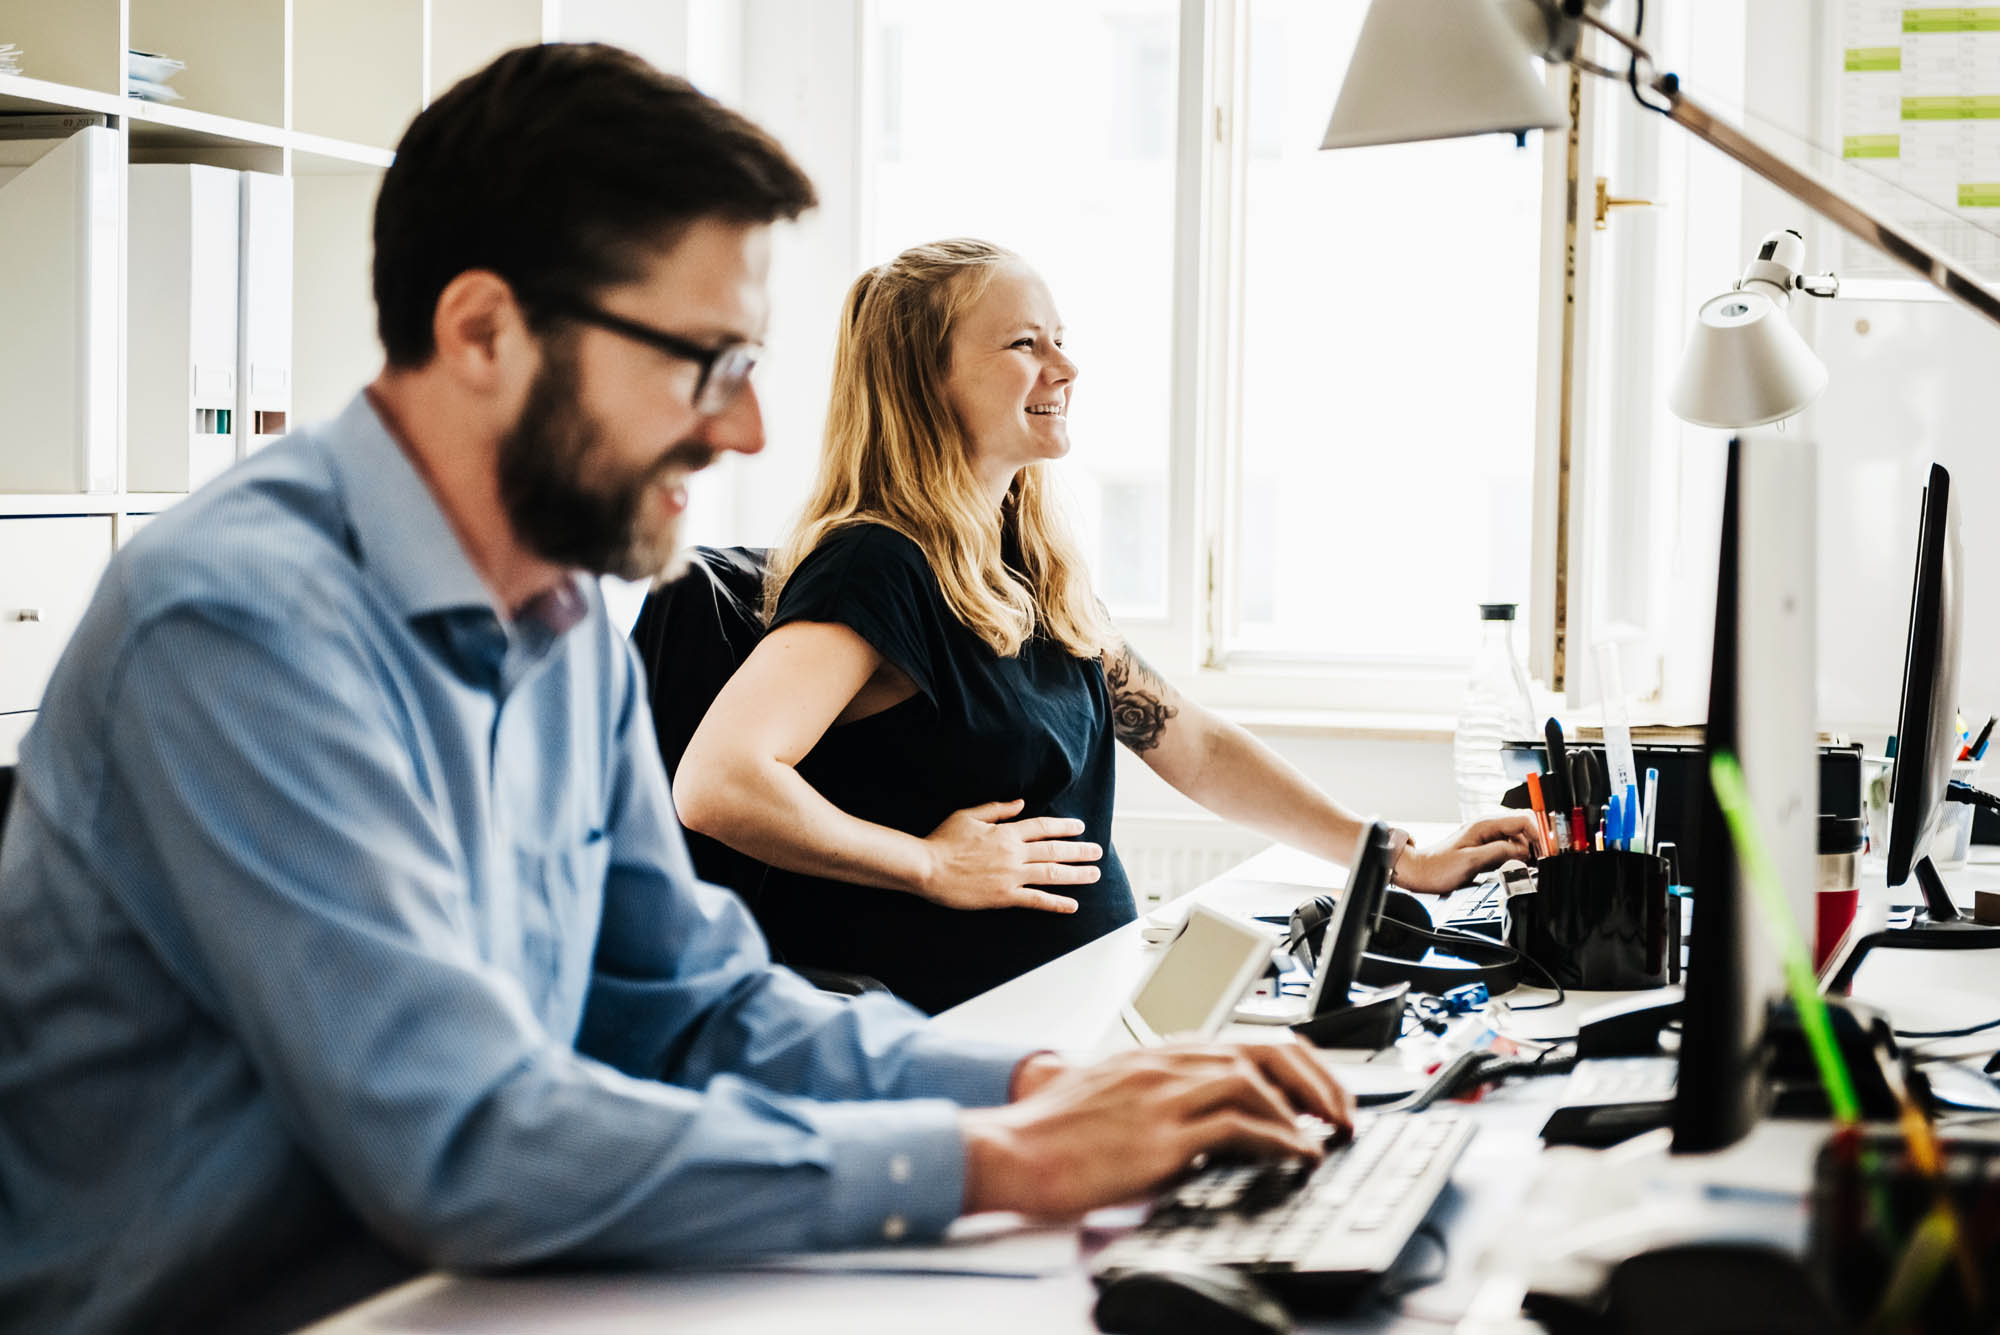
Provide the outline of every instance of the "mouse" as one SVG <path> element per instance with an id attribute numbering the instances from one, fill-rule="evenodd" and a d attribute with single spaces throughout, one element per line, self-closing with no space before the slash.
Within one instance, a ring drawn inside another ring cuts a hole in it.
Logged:
<path id="1" fill-rule="evenodd" d="M 1293 1329 L 1288 1311 L 1249 1275 L 1220 1265 L 1189 1259 L 1163 1258 L 1147 1266 L 1119 1273 L 1104 1284 L 1093 1313 L 1098 1329 L 1108 1335 L 1287 1335 Z"/>

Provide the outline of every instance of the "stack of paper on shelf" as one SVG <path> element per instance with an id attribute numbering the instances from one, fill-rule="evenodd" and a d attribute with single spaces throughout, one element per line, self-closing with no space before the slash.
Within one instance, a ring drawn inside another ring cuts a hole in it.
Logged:
<path id="1" fill-rule="evenodd" d="M 177 102 L 183 95 L 169 86 L 169 80 L 185 67 L 185 62 L 162 54 L 128 50 L 127 91 L 130 96 L 153 102 Z"/>

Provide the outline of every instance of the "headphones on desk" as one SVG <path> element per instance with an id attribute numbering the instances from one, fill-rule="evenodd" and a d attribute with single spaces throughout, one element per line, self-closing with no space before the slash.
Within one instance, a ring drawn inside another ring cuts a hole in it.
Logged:
<path id="1" fill-rule="evenodd" d="M 1393 888 L 1385 893 L 1360 965 L 1357 982 L 1378 987 L 1406 981 L 1414 991 L 1440 995 L 1468 984 L 1484 984 L 1490 996 L 1498 996 L 1518 986 L 1527 971 L 1538 968 L 1520 950 L 1479 934 L 1435 927 L 1428 911 L 1416 896 Z M 1284 948 L 1309 964 L 1319 956 L 1336 901 L 1331 896 L 1319 895 L 1302 902 L 1292 911 Z M 1435 951 L 1452 962 L 1425 958 Z"/>

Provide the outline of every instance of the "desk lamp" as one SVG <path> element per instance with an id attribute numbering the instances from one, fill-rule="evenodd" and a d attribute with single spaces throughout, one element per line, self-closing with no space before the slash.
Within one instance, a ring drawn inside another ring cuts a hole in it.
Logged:
<path id="1" fill-rule="evenodd" d="M 1795 415 L 1816 399 L 1827 383 L 1827 370 L 1790 322 L 1787 308 L 1794 289 L 1829 298 L 1837 294 L 1839 281 L 1832 274 L 1808 275 L 1801 273 L 1804 245 L 1800 233 L 1788 229 L 1767 234 L 1740 280 L 1729 290 L 1702 303 L 1667 403 L 1675 415 L 1695 425 L 1729 429 L 1759 426 Z"/>

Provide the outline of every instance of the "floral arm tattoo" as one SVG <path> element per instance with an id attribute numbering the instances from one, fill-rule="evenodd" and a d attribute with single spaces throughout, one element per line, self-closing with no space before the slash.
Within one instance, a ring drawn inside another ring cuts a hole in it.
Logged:
<path id="1" fill-rule="evenodd" d="M 1179 711 L 1165 702 L 1168 687 L 1155 671 L 1128 645 L 1123 645 L 1106 657 L 1105 676 L 1111 695 L 1114 735 L 1135 753 L 1143 753 L 1157 746 L 1168 723 Z"/>

